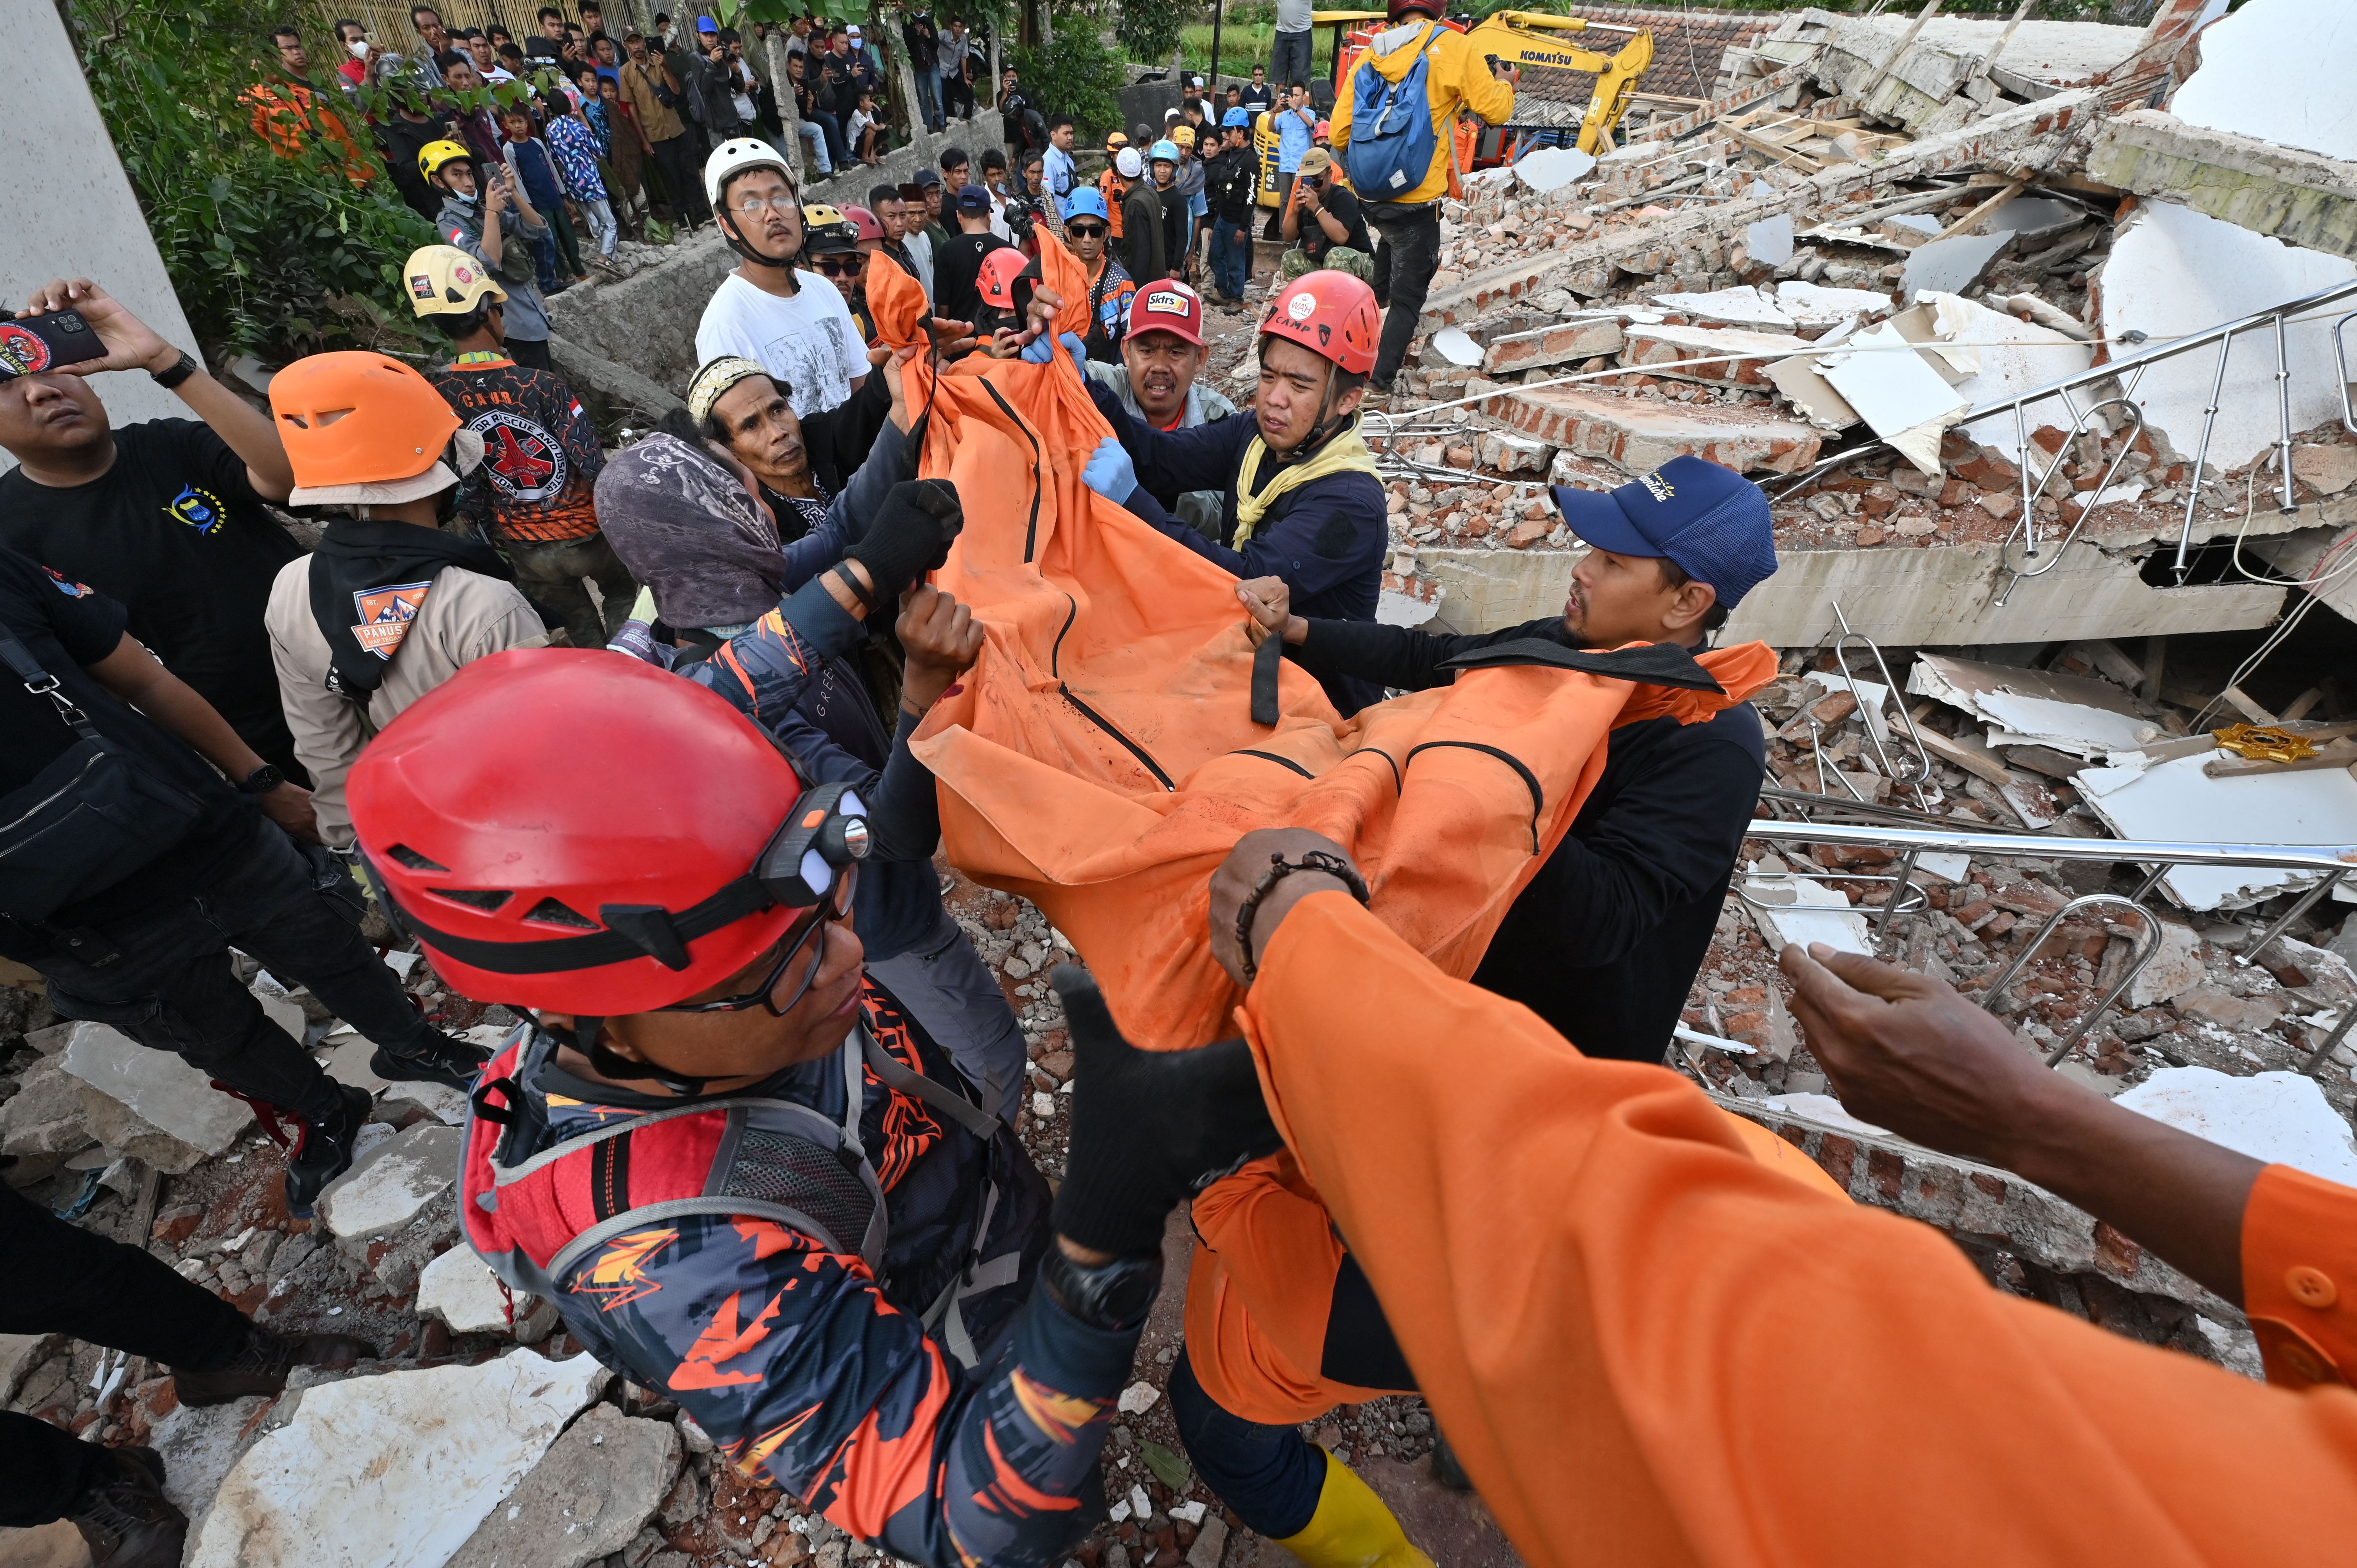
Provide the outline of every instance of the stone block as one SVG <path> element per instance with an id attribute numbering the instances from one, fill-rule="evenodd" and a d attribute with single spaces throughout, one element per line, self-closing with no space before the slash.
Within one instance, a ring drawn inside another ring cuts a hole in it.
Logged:
<path id="1" fill-rule="evenodd" d="M 1544 388 L 1503 392 L 1484 401 L 1481 412 L 1522 433 L 1577 454 L 1609 461 L 1631 474 L 1644 474 L 1680 455 L 1694 455 L 1741 472 L 1764 469 L 1782 473 L 1795 472 L 1814 461 L 1821 446 L 1821 434 L 1805 424 L 1754 407 L 1693 406 L 1649 399 L 1619 397 L 1574 388 Z"/>
<path id="2" fill-rule="evenodd" d="M 376 1564 L 387 1568 L 437 1568 L 463 1548 L 486 1517 L 526 1478 L 578 1411 L 603 1392 L 612 1375 L 586 1354 L 561 1362 L 522 1350 L 474 1367 L 455 1365 L 352 1378 L 307 1388 L 285 1423 L 259 1440 L 232 1467 L 190 1542 L 188 1568 L 317 1568 L 321 1564 Z"/>
<path id="3" fill-rule="evenodd" d="M 0 1405 L 13 1399 L 28 1373 L 64 1343 L 64 1335 L 53 1333 L 38 1334 L 0 1334 Z"/>
<path id="4" fill-rule="evenodd" d="M 508 1294 L 488 1264 L 463 1244 L 446 1251 L 425 1265 L 418 1279 L 416 1309 L 421 1316 L 440 1317 L 454 1333 L 503 1332 L 511 1326 Z M 512 1312 L 519 1318 L 529 1312 L 535 1299 L 527 1294 L 513 1297 Z"/>
<path id="5" fill-rule="evenodd" d="M 65 1156 L 91 1146 L 98 1139 L 90 1132 L 80 1091 L 81 1081 L 64 1071 L 56 1054 L 40 1056 L 27 1068 L 16 1093 L 0 1107 L 0 1153 L 14 1156 L 46 1155 Z"/>
<path id="6" fill-rule="evenodd" d="M 328 1230 L 345 1241 L 363 1240 L 400 1230 L 456 1184 L 462 1137 L 455 1129 L 423 1122 L 377 1144 L 356 1160 L 350 1169 L 326 1188 L 318 1201 L 318 1212 Z"/>
<path id="7" fill-rule="evenodd" d="M 1484 371 L 1493 376 L 1509 371 L 1549 367 L 1619 351 L 1624 341 L 1622 327 L 1617 317 L 1606 317 L 1564 323 L 1498 338 L 1490 344 L 1483 363 Z"/>
<path id="8" fill-rule="evenodd" d="M 1628 328 L 1626 344 L 1619 357 L 1621 365 L 1646 369 L 1655 374 L 1715 384 L 1768 388 L 1771 384 L 1763 371 L 1777 360 L 1809 348 L 1799 337 L 1722 328 L 1638 326 Z"/>
<path id="9" fill-rule="evenodd" d="M 210 1076 L 168 1052 L 145 1047 L 105 1025 L 80 1023 L 57 1058 L 63 1069 L 96 1092 L 83 1096 L 95 1135 L 118 1153 L 134 1155 L 177 1175 L 193 1168 L 196 1157 L 225 1155 L 255 1120 L 246 1103 L 210 1088 Z"/>
<path id="10" fill-rule="evenodd" d="M 528 1563 L 535 1568 L 576 1568 L 627 1547 L 669 1493 L 682 1460 L 680 1434 L 667 1423 L 625 1416 L 612 1406 L 599 1403 L 566 1430 L 511 1495 L 495 1507 L 449 1563 L 449 1568 L 501 1568 Z"/>
<path id="11" fill-rule="evenodd" d="M 1544 443 L 1503 433 L 1484 432 L 1480 438 L 1478 446 L 1479 461 L 1483 467 L 1498 472 L 1544 474 L 1547 472 L 1555 456 L 1555 450 Z"/>
<path id="12" fill-rule="evenodd" d="M 2199 953 L 2200 939 L 2188 926 L 2166 919 L 2159 921 L 2159 943 L 2151 959 L 2136 975 L 2124 999 L 2125 1007 L 2133 1011 L 2168 1001 L 2202 983 L 2208 975 Z"/>

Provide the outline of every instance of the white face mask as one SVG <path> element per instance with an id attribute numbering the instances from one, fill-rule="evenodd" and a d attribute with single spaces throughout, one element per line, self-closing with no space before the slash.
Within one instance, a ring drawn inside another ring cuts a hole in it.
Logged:
<path id="1" fill-rule="evenodd" d="M 364 59 L 370 51 L 370 45 L 367 39 L 363 38 L 348 41 L 347 48 L 354 59 Z"/>

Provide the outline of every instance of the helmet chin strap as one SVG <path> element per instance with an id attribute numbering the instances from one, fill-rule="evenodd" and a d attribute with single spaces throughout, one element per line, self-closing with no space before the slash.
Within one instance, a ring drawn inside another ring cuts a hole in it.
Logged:
<path id="1" fill-rule="evenodd" d="M 622 1081 L 655 1081 L 678 1095 L 693 1097 L 703 1093 L 709 1079 L 673 1072 L 666 1069 L 624 1058 L 607 1047 L 601 1039 L 603 1016 L 577 1016 L 572 1031 L 550 1030 L 561 1040 L 571 1045 L 587 1058 L 592 1069 L 602 1078 Z"/>
<path id="2" fill-rule="evenodd" d="M 1277 455 L 1287 463 L 1312 452 L 1337 433 L 1348 416 L 1335 416 L 1332 410 L 1337 400 L 1336 387 L 1339 378 L 1339 367 L 1330 362 L 1321 399 L 1318 417 L 1302 441 L 1290 449 Z"/>

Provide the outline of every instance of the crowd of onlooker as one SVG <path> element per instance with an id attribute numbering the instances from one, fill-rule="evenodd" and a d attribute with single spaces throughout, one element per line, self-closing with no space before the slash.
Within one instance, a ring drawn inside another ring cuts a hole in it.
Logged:
<path id="1" fill-rule="evenodd" d="M 247 91 L 253 129 L 283 155 L 299 151 L 313 134 L 339 148 L 355 181 L 375 177 L 361 141 L 372 140 L 394 190 L 422 216 L 436 220 L 444 201 L 416 161 L 425 145 L 449 139 L 506 165 L 548 221 L 539 280 L 544 294 L 560 291 L 593 266 L 612 269 L 618 237 L 646 238 L 645 221 L 658 211 L 673 228 L 691 230 L 711 219 L 696 174 L 713 149 L 735 137 L 756 136 L 784 151 L 804 181 L 875 165 L 905 134 L 974 117 L 977 72 L 987 75 L 984 47 L 961 16 L 938 27 L 927 10 L 909 13 L 899 40 L 917 85 L 917 103 L 901 105 L 882 50 L 860 27 L 803 16 L 782 27 L 753 20 L 743 32 L 708 16 L 657 12 L 651 32 L 619 21 L 611 32 L 597 0 L 581 0 L 576 21 L 551 4 L 537 9 L 537 31 L 520 38 L 500 25 L 451 27 L 435 6 L 413 6 L 410 39 L 386 40 L 359 19 L 335 21 L 334 68 L 313 57 L 319 45 L 291 22 L 273 31 L 276 71 Z M 1045 148 L 1046 126 L 1011 84 L 982 88 L 985 102 L 999 101 L 1019 145 Z"/>

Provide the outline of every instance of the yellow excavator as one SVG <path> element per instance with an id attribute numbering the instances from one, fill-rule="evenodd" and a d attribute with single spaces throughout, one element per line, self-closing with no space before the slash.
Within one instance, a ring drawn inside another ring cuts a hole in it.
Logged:
<path id="1" fill-rule="evenodd" d="M 1594 156 L 1607 150 L 1638 83 L 1652 63 L 1654 39 L 1650 29 L 1620 27 L 1543 12 L 1501 11 L 1469 27 L 1452 20 L 1440 25 L 1464 33 L 1481 54 L 1506 64 L 1596 74 L 1597 81 L 1575 145 Z M 1334 28 L 1332 81 L 1353 70 L 1376 33 L 1387 25 L 1386 12 L 1317 11 L 1312 14 L 1313 28 Z M 1453 145 L 1455 174 L 1503 161 L 1502 137 L 1482 135 L 1486 127 L 1459 119 Z M 1254 145 L 1262 171 L 1261 207 L 1278 206 L 1277 139 L 1269 113 L 1255 116 Z M 1629 41 L 1611 56 L 1575 46 L 1565 36 L 1590 31 L 1627 36 Z M 1483 140 L 1501 145 L 1484 156 Z"/>

